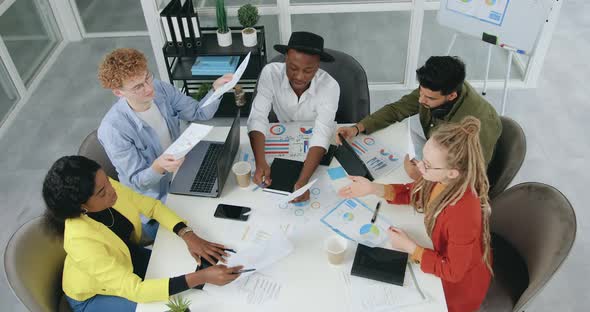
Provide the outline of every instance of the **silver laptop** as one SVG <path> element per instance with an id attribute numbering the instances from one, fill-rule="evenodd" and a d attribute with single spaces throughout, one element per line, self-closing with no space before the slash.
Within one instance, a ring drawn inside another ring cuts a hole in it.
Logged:
<path id="1" fill-rule="evenodd" d="M 238 150 L 240 141 L 240 112 L 238 111 L 227 137 L 224 143 L 208 141 L 201 141 L 186 155 L 184 161 L 171 184 L 170 193 L 176 194 L 209 197 L 218 197 L 221 193 Z"/>

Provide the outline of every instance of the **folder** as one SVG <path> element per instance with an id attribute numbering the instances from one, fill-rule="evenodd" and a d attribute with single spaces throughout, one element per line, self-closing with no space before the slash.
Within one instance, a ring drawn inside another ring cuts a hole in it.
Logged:
<path id="1" fill-rule="evenodd" d="M 188 0 L 183 4 L 180 16 L 181 20 L 181 24 L 184 37 L 185 46 L 190 49 L 190 48 L 197 47 L 201 45 L 200 34 L 200 29 L 199 24 L 198 15 L 194 8 L 192 0 Z"/>
<path id="2" fill-rule="evenodd" d="M 180 31 L 179 22 L 177 16 L 180 10 L 180 0 L 171 0 L 165 8 L 160 13 L 162 24 L 167 41 L 169 46 L 182 47 L 183 45 L 183 37 Z"/>
<path id="3" fill-rule="evenodd" d="M 407 265 L 408 254 L 406 253 L 394 250 L 376 247 L 372 248 L 361 244 L 359 244 L 357 248 L 351 272 L 352 275 L 379 281 L 396 285 L 403 286 L 405 272 Z"/>

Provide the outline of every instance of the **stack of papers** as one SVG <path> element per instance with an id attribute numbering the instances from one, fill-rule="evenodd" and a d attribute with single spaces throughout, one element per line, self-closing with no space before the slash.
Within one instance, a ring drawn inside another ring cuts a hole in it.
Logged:
<path id="1" fill-rule="evenodd" d="M 233 73 L 237 68 L 240 57 L 238 56 L 198 56 L 195 62 L 191 69 L 191 73 L 194 75 L 218 75 L 220 76 L 227 73 Z"/>

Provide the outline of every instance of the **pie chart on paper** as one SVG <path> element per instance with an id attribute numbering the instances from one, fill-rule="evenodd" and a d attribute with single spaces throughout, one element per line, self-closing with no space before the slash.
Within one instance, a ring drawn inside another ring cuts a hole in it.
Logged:
<path id="1" fill-rule="evenodd" d="M 378 227 L 373 224 L 364 224 L 360 229 L 360 234 L 363 239 L 374 242 L 378 241 L 380 235 L 380 231 Z"/>

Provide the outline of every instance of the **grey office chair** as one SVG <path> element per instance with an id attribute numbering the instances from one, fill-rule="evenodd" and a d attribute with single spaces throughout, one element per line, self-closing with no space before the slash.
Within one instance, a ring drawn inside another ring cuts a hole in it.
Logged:
<path id="1" fill-rule="evenodd" d="M 488 166 L 487 173 L 490 185 L 489 194 L 490 199 L 493 199 L 506 189 L 520 169 L 523 163 L 526 153 L 526 138 L 523 129 L 519 126 L 517 122 L 510 118 L 501 115 L 502 128 L 502 132 L 496 144 L 495 148 L 494 155 Z"/>
<path id="2" fill-rule="evenodd" d="M 97 130 L 95 130 L 86 137 L 82 143 L 79 148 L 78 155 L 84 156 L 95 161 L 99 164 L 109 177 L 113 179 L 118 181 L 118 175 L 116 170 L 98 139 L 97 136 Z"/>
<path id="3" fill-rule="evenodd" d="M 525 311 L 544 286 L 548 283 L 567 257 L 574 243 L 576 234 L 576 218 L 574 210 L 567 198 L 555 188 L 545 184 L 532 182 L 528 182 L 514 186 L 503 192 L 493 200 L 490 225 L 493 236 L 492 241 L 493 262 L 494 276 L 484 302 L 480 311 L 490 312 L 499 311 Z"/>
<path id="4" fill-rule="evenodd" d="M 4 265 L 8 283 L 15 294 L 26 308 L 33 312 L 60 312 L 71 311 L 63 293 L 61 285 L 64 260 L 66 255 L 61 240 L 47 233 L 43 229 L 42 217 L 37 217 L 21 226 L 11 237 L 6 248 L 4 256 Z"/>
<path id="5" fill-rule="evenodd" d="M 335 120 L 339 123 L 355 123 L 359 121 L 370 113 L 370 99 L 367 76 L 365 71 L 359 62 L 351 56 L 343 52 L 329 49 L 324 50 L 335 58 L 334 62 L 329 63 L 321 62 L 320 67 L 332 76 L 338 83 L 340 87 L 340 96 Z M 282 55 L 278 55 L 269 62 L 284 62 L 286 56 Z M 273 111 L 268 118 L 272 122 L 278 121 Z"/>

